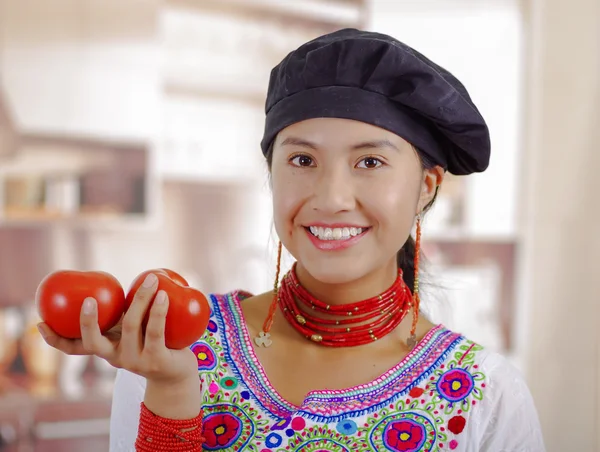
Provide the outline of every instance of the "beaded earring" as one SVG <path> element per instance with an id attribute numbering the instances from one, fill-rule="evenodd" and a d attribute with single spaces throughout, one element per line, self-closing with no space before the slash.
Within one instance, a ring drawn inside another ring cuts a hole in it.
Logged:
<path id="1" fill-rule="evenodd" d="M 416 231 L 414 259 L 414 277 L 413 300 L 412 306 L 413 308 L 413 320 L 410 335 L 407 341 L 408 348 L 413 349 L 416 345 L 416 331 L 419 315 L 420 298 L 419 293 L 419 267 L 420 253 L 421 231 L 421 214 L 418 213 L 416 223 Z"/>
<path id="2" fill-rule="evenodd" d="M 278 299 L 278 290 L 280 273 L 282 252 L 282 244 L 279 240 L 278 247 L 276 269 L 276 273 L 273 290 L 273 298 L 269 310 L 268 315 L 265 320 L 262 330 L 254 340 L 257 346 L 268 347 L 272 344 L 272 340 L 270 338 L 270 331 L 274 320 L 274 316 L 277 309 Z"/>

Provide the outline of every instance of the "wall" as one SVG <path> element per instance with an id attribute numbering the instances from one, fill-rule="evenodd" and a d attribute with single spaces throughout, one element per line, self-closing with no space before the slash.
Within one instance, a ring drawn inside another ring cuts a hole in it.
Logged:
<path id="1" fill-rule="evenodd" d="M 159 2 L 152 0 L 121 1 L 117 0 L 54 0 L 48 3 L 35 0 L 1 0 L 0 5 L 0 67 L 4 92 L 20 131 L 83 135 L 122 140 L 146 140 L 157 125 L 159 92 L 159 57 L 157 35 Z"/>
<path id="2" fill-rule="evenodd" d="M 531 388 L 537 402 L 549 452 L 600 450 L 600 367 L 599 352 L 600 284 L 600 248 L 598 198 L 600 187 L 597 171 L 600 166 L 599 142 L 600 94 L 600 3 L 596 0 L 576 0 L 569 2 L 558 0 L 532 1 L 529 13 L 531 24 L 529 57 L 530 61 L 527 137 L 527 163 L 523 174 L 524 184 L 522 218 L 524 237 L 522 272 L 527 284 L 522 290 L 527 303 L 522 306 L 521 342 L 526 349 Z"/>
<path id="3" fill-rule="evenodd" d="M 535 0 L 531 2 L 495 1 L 473 2 L 468 0 L 445 2 L 431 0 L 400 2 L 374 0 L 371 10 L 371 27 L 389 33 L 415 46 L 462 78 L 490 120 L 494 146 L 491 170 L 474 181 L 481 190 L 474 191 L 473 211 L 488 213 L 474 227 L 516 232 L 519 242 L 517 310 L 515 329 L 519 362 L 526 375 L 538 409 L 548 451 L 600 450 L 600 353 L 598 327 L 600 303 L 600 237 L 597 233 L 599 184 L 595 174 L 600 164 L 597 148 L 600 92 L 600 3 L 596 0 Z M 506 135 L 493 132 L 507 129 Z"/>
<path id="4" fill-rule="evenodd" d="M 369 13 L 369 28 L 391 35 L 411 46 L 451 72 L 464 84 L 488 123 L 491 133 L 493 146 L 490 166 L 483 175 L 472 175 L 465 180 L 469 188 L 467 192 L 467 232 L 474 236 L 514 237 L 517 233 L 516 228 L 517 199 L 520 141 L 522 65 L 523 27 L 518 2 L 514 0 L 489 0 L 483 1 L 461 0 L 444 1 L 436 0 L 404 1 L 372 0 Z"/>

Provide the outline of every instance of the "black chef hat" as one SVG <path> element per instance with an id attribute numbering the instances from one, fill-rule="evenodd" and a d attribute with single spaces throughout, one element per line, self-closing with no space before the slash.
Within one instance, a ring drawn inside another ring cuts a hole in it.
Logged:
<path id="1" fill-rule="evenodd" d="M 302 120 L 322 117 L 352 119 L 378 126 L 399 135 L 426 155 L 429 160 L 456 175 L 464 175 L 485 170 L 489 164 L 490 152 L 490 139 L 487 125 L 462 84 L 451 74 L 410 47 L 387 35 L 353 29 L 344 29 L 320 37 L 305 44 L 289 54 L 271 73 L 266 102 L 266 117 L 265 130 L 261 145 L 265 155 L 277 133 L 286 127 Z"/>

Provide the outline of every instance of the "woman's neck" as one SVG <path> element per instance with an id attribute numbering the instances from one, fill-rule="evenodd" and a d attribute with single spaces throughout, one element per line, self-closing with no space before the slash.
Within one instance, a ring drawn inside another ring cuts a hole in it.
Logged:
<path id="1" fill-rule="evenodd" d="M 310 294 L 319 300 L 327 304 L 334 305 L 339 305 L 357 302 L 374 297 L 384 292 L 391 287 L 398 276 L 398 271 L 395 261 L 391 263 L 348 283 L 330 284 L 319 281 L 310 275 L 308 271 L 299 263 L 296 264 L 296 274 L 299 282 Z"/>

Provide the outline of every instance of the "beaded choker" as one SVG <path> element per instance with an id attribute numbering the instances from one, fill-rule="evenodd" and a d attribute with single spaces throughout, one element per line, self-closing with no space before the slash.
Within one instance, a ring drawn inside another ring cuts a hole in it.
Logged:
<path id="1" fill-rule="evenodd" d="M 414 287 L 412 295 L 405 285 L 401 269 L 394 284 L 384 293 L 368 300 L 339 307 L 329 306 L 317 300 L 305 291 L 297 280 L 295 273 L 296 263 L 285 277 L 280 291 L 278 284 L 282 252 L 282 242 L 278 243 L 277 268 L 273 291 L 273 299 L 270 305 L 268 314 L 263 324 L 262 329 L 254 339 L 257 346 L 268 347 L 272 344 L 270 332 L 278 305 L 282 310 L 284 315 L 295 328 L 309 339 L 325 345 L 338 346 L 358 345 L 376 340 L 387 334 L 400 324 L 412 307 L 413 316 L 410 334 L 407 340 L 407 346 L 412 350 L 416 345 L 416 331 L 419 315 L 420 300 L 419 291 L 419 272 L 421 229 L 421 217 L 419 213 L 416 223 L 416 233 L 414 257 Z M 297 302 L 305 304 L 312 310 L 319 310 L 335 317 L 325 319 L 315 317 L 299 309 Z"/>
<path id="2" fill-rule="evenodd" d="M 403 280 L 401 269 L 391 287 L 381 294 L 369 299 L 350 304 L 340 305 L 327 305 L 311 295 L 302 286 L 296 277 L 295 266 L 285 276 L 278 291 L 278 303 L 286 319 L 297 331 L 308 339 L 326 346 L 343 347 L 363 345 L 378 340 L 390 333 L 399 325 L 409 312 L 412 305 L 412 295 Z M 313 315 L 312 311 L 322 314 L 321 316 Z"/>

